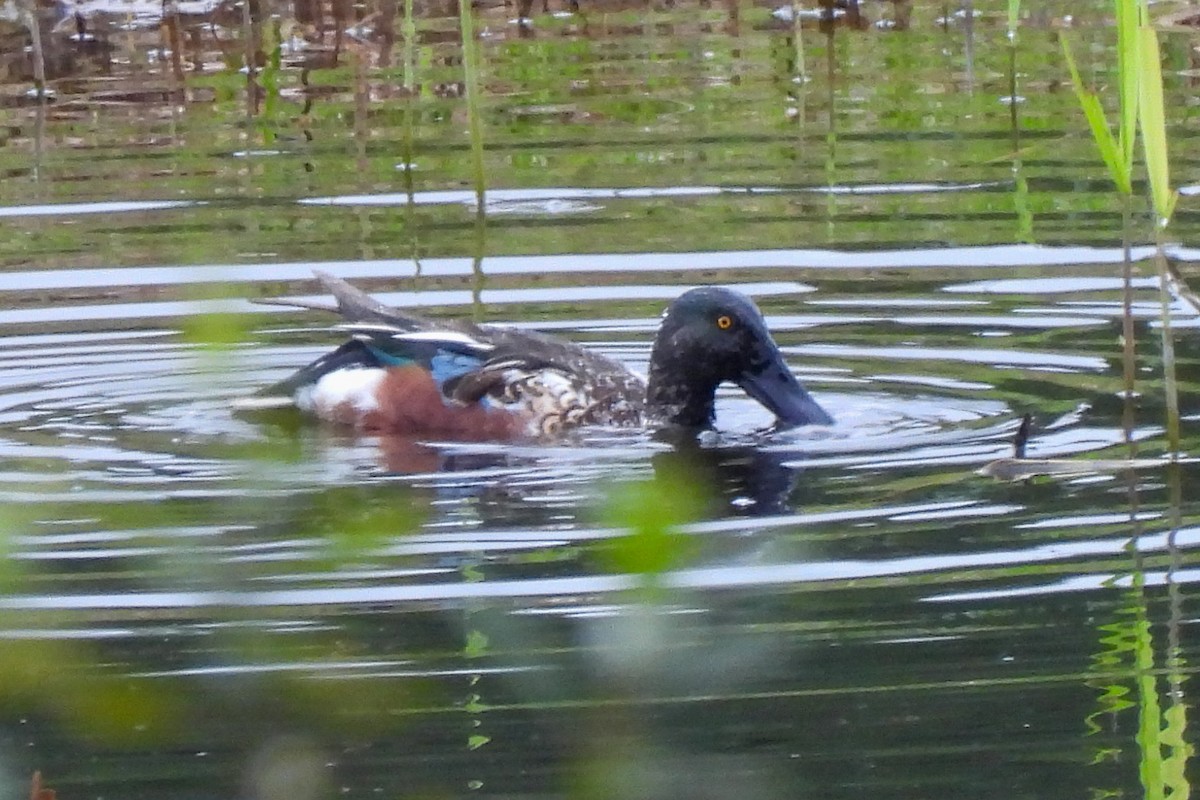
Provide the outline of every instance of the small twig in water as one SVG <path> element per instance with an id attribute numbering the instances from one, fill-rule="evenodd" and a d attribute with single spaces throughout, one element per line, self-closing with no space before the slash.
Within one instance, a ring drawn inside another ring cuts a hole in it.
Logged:
<path id="1" fill-rule="evenodd" d="M 1025 458 L 1027 444 L 1032 428 L 1032 415 L 1028 413 L 1023 415 L 1021 423 L 1014 438 L 1014 458 L 1021 459 Z"/>

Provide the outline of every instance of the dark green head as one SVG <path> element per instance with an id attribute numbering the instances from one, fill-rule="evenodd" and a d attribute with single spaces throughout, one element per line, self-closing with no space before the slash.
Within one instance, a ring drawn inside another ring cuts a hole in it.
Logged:
<path id="1" fill-rule="evenodd" d="M 660 415 L 673 424 L 703 428 L 713 424 L 715 391 L 722 382 L 733 382 L 777 416 L 782 425 L 832 424 L 833 420 L 813 399 L 790 372 L 755 303 L 740 292 L 718 287 L 702 287 L 685 292 L 669 306 L 651 351 L 647 400 L 650 413 Z"/>

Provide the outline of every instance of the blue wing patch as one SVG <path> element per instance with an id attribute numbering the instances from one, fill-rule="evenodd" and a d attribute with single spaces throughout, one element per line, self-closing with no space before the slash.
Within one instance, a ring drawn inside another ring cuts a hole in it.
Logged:
<path id="1" fill-rule="evenodd" d="M 412 352 L 406 353 L 388 352 L 372 345 L 367 345 L 367 350 L 385 367 L 396 367 L 412 365 L 421 366 L 428 370 L 439 389 L 449 381 L 467 374 L 480 368 L 484 360 L 478 356 L 441 348 L 434 350 L 423 348 L 426 352 Z"/>
<path id="2" fill-rule="evenodd" d="M 479 357 L 444 351 L 440 351 L 430 361 L 430 369 L 435 382 L 440 386 L 449 380 L 466 374 L 479 368 L 483 362 Z"/>

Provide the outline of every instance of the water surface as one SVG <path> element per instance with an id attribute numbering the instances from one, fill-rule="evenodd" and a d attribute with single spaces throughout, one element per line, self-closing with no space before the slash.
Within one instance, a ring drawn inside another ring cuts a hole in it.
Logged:
<path id="1" fill-rule="evenodd" d="M 47 100 L 38 102 L 24 27 L 7 20 L 0 167 L 0 497 L 7 565 L 0 573 L 0 771 L 14 797 L 37 769 L 63 797 L 927 797 L 1159 796 L 1187 785 L 1191 605 L 1199 513 L 1188 493 L 1196 433 L 1194 307 L 1172 299 L 1185 459 L 1166 464 L 1158 283 L 1148 247 L 1134 249 L 1139 394 L 1132 422 L 1123 417 L 1121 361 L 1121 213 L 1065 81 L 1055 34 L 1066 31 L 1098 84 L 1114 63 L 1104 9 L 1041 3 L 1009 39 L 1004 4 L 866 3 L 831 22 L 806 14 L 799 49 L 789 15 L 751 3 L 528 8 L 477 9 L 480 149 L 472 149 L 469 82 L 454 8 L 382 3 L 237 5 L 92 3 L 40 12 Z M 530 326 L 575 339 L 644 371 L 662 308 L 687 286 L 734 285 L 758 300 L 791 366 L 838 422 L 834 427 L 769 433 L 770 415 L 735 389 L 721 390 L 717 433 L 680 443 L 639 430 L 593 429 L 554 443 L 507 445 L 376 437 L 234 415 L 230 401 L 288 374 L 340 341 L 321 314 L 252 304 L 257 297 L 317 298 L 312 269 L 326 270 L 423 314 Z M 975 471 L 1009 454 L 1023 415 L 1032 415 L 1031 458 L 1160 459 L 1144 468 L 1001 484 Z M 1174 175 L 1184 189 L 1200 184 L 1192 159 L 1190 38 L 1164 33 Z M 1184 191 L 1168 251 L 1186 278 L 1196 260 L 1194 192 Z M 654 519 L 680 522 L 678 537 L 652 538 Z M 1140 200 L 1132 224 L 1138 241 L 1151 231 Z M 481 153 L 486 192 L 479 202 L 473 158 Z"/>

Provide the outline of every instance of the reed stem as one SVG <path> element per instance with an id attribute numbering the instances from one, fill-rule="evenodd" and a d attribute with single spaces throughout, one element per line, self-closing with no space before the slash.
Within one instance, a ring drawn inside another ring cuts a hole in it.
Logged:
<path id="1" fill-rule="evenodd" d="M 1179 457 L 1180 446 L 1180 413 L 1179 408 L 1173 333 L 1171 325 L 1171 308 L 1173 299 L 1163 241 L 1163 230 L 1160 225 L 1156 230 L 1156 243 L 1155 262 L 1158 269 L 1162 337 L 1161 344 L 1164 394 L 1167 416 L 1167 438 L 1173 460 Z"/>
<path id="2" fill-rule="evenodd" d="M 30 48 L 34 81 L 36 93 L 40 103 L 44 103 L 46 90 L 45 59 L 36 3 L 30 2 L 28 8 L 22 8 L 23 13 L 30 36 Z"/>
<path id="3" fill-rule="evenodd" d="M 802 6 L 799 0 L 791 0 L 794 53 L 794 66 L 795 76 L 801 86 L 808 81 L 805 63 L 805 55 L 803 39 L 803 29 L 801 17 Z"/>
<path id="4" fill-rule="evenodd" d="M 481 211 L 484 205 L 486 188 L 484 166 L 482 121 L 480 112 L 479 57 L 474 29 L 471 0 L 459 0 L 460 26 L 463 51 L 464 80 L 468 114 L 468 122 L 472 157 L 473 177 L 478 206 Z"/>
<path id="5" fill-rule="evenodd" d="M 1120 193 L 1122 208 L 1122 250 L 1123 254 L 1122 275 L 1123 280 L 1122 303 L 1122 363 L 1123 385 L 1123 428 L 1125 441 L 1129 449 L 1129 458 L 1136 457 L 1137 445 L 1133 435 L 1136 418 L 1135 380 L 1136 376 L 1136 338 L 1133 314 L 1132 225 L 1132 199 L 1130 194 Z"/>

